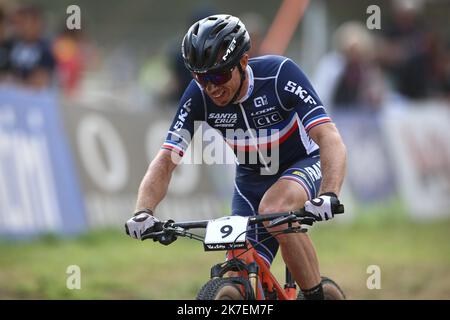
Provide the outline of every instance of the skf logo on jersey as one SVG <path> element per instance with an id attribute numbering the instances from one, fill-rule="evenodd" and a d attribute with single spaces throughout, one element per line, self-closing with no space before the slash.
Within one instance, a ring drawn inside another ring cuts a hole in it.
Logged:
<path id="1" fill-rule="evenodd" d="M 284 90 L 293 93 L 298 96 L 306 103 L 311 103 L 315 105 L 317 105 L 316 101 L 314 100 L 308 92 L 299 85 L 298 85 L 294 82 L 290 81 L 289 80 L 284 88 Z"/>
<path id="2" fill-rule="evenodd" d="M 237 114 L 235 113 L 210 113 L 208 117 L 209 120 L 213 120 L 213 123 L 215 127 L 234 127 L 234 126 L 237 122 Z"/>
<path id="3" fill-rule="evenodd" d="M 187 116 L 191 110 L 190 105 L 191 107 L 192 98 L 191 98 L 187 100 L 180 109 L 178 116 L 178 120 L 175 124 L 173 128 L 175 129 L 173 130 L 179 131 L 183 126 Z"/>
<path id="4" fill-rule="evenodd" d="M 267 105 L 268 105 L 268 100 L 266 95 L 261 96 L 257 97 L 254 100 L 254 104 L 256 108 L 261 107 Z"/>
<path id="5" fill-rule="evenodd" d="M 226 61 L 228 57 L 229 54 L 233 52 L 236 46 L 236 40 L 234 37 L 227 49 L 225 54 L 222 59 L 224 60 L 222 61 Z"/>
<path id="6" fill-rule="evenodd" d="M 267 114 L 253 118 L 253 121 L 256 127 L 257 128 L 261 128 L 265 127 L 281 122 L 283 119 L 279 112 L 273 112 L 268 114 Z"/>

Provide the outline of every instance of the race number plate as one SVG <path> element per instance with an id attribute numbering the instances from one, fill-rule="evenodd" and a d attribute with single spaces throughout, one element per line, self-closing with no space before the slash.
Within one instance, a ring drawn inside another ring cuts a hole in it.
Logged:
<path id="1" fill-rule="evenodd" d="M 206 229 L 206 233 L 204 241 L 204 245 L 205 251 L 210 251 L 225 250 L 241 248 L 246 248 L 246 235 L 245 231 L 247 230 L 248 222 L 248 217 L 234 216 L 230 216 L 214 220 L 209 221 Z"/>

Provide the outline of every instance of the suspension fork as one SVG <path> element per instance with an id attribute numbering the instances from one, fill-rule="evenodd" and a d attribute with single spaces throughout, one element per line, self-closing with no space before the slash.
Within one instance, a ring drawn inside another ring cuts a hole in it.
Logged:
<path id="1" fill-rule="evenodd" d="M 230 266 L 226 270 L 228 274 L 236 276 L 240 276 L 248 279 L 254 296 L 258 300 L 265 300 L 265 296 L 261 281 L 262 281 L 261 272 L 262 271 L 260 266 L 263 262 L 250 243 L 247 244 L 251 250 L 241 249 L 234 249 L 234 256 L 242 255 L 240 259 L 238 259 L 240 267 L 236 269 L 230 267 L 237 263 L 231 263 L 230 265 L 230 260 L 233 260 L 233 257 L 231 249 L 227 254 L 228 260 L 224 265 Z M 222 273 L 223 276 L 223 270 Z"/>
<path id="2" fill-rule="evenodd" d="M 284 288 L 287 296 L 288 296 L 289 299 L 294 300 L 297 298 L 297 287 L 294 279 L 291 272 L 290 271 L 286 265 L 285 270 L 285 284 Z"/>

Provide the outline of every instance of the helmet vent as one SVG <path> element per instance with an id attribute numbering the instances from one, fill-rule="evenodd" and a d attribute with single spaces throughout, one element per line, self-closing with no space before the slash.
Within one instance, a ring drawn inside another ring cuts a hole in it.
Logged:
<path id="1" fill-rule="evenodd" d="M 226 24 L 222 24 L 218 26 L 211 34 L 213 36 L 215 36 L 216 35 L 226 27 Z"/>
<path id="2" fill-rule="evenodd" d="M 194 35 L 198 35 L 199 25 L 198 23 L 197 23 L 194 28 L 193 33 Z"/>
<path id="3" fill-rule="evenodd" d="M 205 57 L 204 55 L 205 60 L 208 60 L 210 58 L 211 52 L 211 48 L 208 48 L 205 52 Z"/>

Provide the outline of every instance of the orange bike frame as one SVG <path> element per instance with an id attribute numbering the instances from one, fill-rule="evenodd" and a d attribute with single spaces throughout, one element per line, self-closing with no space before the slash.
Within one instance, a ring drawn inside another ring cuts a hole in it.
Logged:
<path id="1" fill-rule="evenodd" d="M 297 297 L 297 292 L 296 288 L 282 288 L 281 286 L 275 277 L 270 271 L 270 268 L 267 263 L 257 252 L 249 242 L 247 242 L 247 249 L 234 249 L 234 256 L 248 264 L 256 262 L 259 267 L 258 280 L 262 287 L 267 286 L 268 291 L 271 292 L 275 291 L 277 294 L 278 300 L 295 300 Z M 263 298 L 261 290 L 257 290 L 257 300 L 262 300 Z M 231 250 L 227 252 L 227 260 L 233 259 L 233 253 Z M 241 271 L 238 275 L 248 279 L 246 272 Z M 265 297 L 266 301 L 269 297 Z"/>

